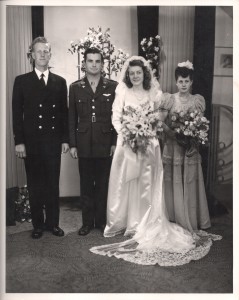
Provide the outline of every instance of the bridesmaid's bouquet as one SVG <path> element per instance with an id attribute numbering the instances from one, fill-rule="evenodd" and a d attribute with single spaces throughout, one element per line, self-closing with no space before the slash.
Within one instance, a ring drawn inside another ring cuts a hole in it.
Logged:
<path id="1" fill-rule="evenodd" d="M 186 113 L 182 111 L 180 112 L 176 112 L 171 115 L 171 129 L 173 129 L 176 134 L 176 138 L 179 144 L 183 146 L 187 149 L 193 146 L 197 147 L 200 145 L 208 146 L 208 140 L 209 122 L 206 117 L 204 117 L 202 113 L 197 110 L 193 110 L 195 111 L 190 111 Z"/>
<path id="2" fill-rule="evenodd" d="M 159 133 L 163 131 L 162 125 L 161 116 L 159 109 L 155 110 L 152 109 L 149 103 L 145 103 L 137 107 L 127 106 L 124 107 L 122 123 L 122 128 L 121 132 L 123 137 L 123 144 L 129 146 L 134 153 L 139 153 L 145 154 L 152 138 L 158 138 Z"/>

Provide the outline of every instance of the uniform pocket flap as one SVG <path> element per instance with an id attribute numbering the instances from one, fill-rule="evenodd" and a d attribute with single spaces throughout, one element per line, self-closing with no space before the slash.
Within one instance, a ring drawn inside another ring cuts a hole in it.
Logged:
<path id="1" fill-rule="evenodd" d="M 102 132 L 105 133 L 111 133 L 113 130 L 112 126 L 103 126 L 102 128 Z"/>
<path id="2" fill-rule="evenodd" d="M 88 130 L 88 125 L 86 124 L 79 124 L 77 130 L 79 132 L 87 132 Z"/>

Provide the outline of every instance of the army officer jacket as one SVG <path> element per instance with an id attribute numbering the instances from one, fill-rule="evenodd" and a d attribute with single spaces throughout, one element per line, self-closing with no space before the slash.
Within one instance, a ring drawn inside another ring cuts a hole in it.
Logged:
<path id="1" fill-rule="evenodd" d="M 92 89 L 86 76 L 84 78 L 75 82 L 70 85 L 69 94 L 69 139 L 70 147 L 77 147 L 79 157 L 108 157 L 110 154 L 110 150 L 111 146 L 116 144 L 117 135 L 111 120 L 112 110 L 112 106 L 115 96 L 115 90 L 117 85 L 116 81 L 111 80 L 101 77 L 95 92 L 95 94 Z"/>

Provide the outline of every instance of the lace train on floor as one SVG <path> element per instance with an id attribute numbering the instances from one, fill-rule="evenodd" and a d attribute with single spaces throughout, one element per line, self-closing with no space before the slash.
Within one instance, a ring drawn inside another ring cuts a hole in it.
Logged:
<path id="1" fill-rule="evenodd" d="M 212 245 L 212 241 L 221 240 L 223 236 L 211 234 L 201 230 L 194 232 L 193 237 L 195 244 L 195 248 L 188 250 L 183 250 L 180 252 L 169 251 L 163 250 L 159 246 L 151 249 L 138 249 L 139 244 L 135 240 L 134 238 L 124 241 L 125 242 L 104 245 L 91 248 L 90 251 L 97 254 L 110 257 L 114 256 L 117 258 L 122 258 L 123 260 L 142 265 L 153 265 L 157 264 L 161 266 L 177 266 L 186 264 L 193 260 L 198 260 L 204 257 L 209 251 Z"/>

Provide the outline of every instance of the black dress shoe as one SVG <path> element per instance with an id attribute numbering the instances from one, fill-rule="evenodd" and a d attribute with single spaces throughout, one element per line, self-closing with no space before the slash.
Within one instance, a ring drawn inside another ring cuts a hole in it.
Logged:
<path id="1" fill-rule="evenodd" d="M 53 235 L 60 237 L 64 236 L 64 232 L 60 227 L 56 226 L 54 227 L 53 227 L 52 231 Z"/>
<path id="2" fill-rule="evenodd" d="M 33 229 L 32 234 L 33 235 L 31 235 L 33 239 L 38 239 L 42 237 L 43 231 L 42 229 L 36 228 L 37 229 Z"/>
<path id="3" fill-rule="evenodd" d="M 78 234 L 81 235 L 86 235 L 91 231 L 92 227 L 90 226 L 82 226 L 79 231 Z"/>

